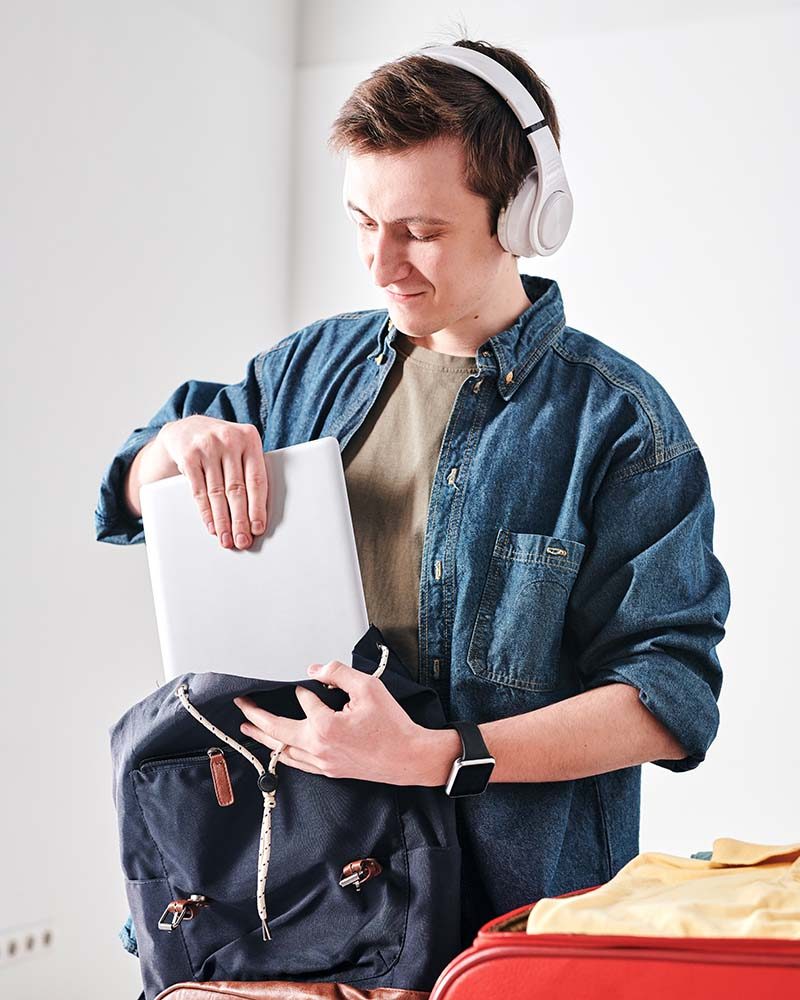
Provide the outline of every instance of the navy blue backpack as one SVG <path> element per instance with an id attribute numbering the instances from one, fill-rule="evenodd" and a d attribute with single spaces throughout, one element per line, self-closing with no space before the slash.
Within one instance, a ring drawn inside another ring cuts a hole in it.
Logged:
<path id="1" fill-rule="evenodd" d="M 443 967 L 460 951 L 460 851 L 454 803 L 441 789 L 332 778 L 281 765 L 279 754 L 254 740 L 236 739 L 242 717 L 232 698 L 246 694 L 269 712 L 299 720 L 305 717 L 294 692 L 295 682 L 271 682 L 205 671 L 185 674 L 163 685 L 128 710 L 110 730 L 115 801 L 125 886 L 136 936 L 145 1000 L 178 982 L 265 981 L 339 983 L 370 989 L 430 990 Z M 353 668 L 378 675 L 415 723 L 440 729 L 446 721 L 437 692 L 416 682 L 373 624 L 352 651 Z M 309 678 L 298 681 L 336 710 L 347 702 L 346 693 Z"/>

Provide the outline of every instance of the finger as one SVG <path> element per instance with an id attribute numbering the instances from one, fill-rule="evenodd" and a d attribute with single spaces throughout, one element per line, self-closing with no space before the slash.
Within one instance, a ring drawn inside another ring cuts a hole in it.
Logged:
<path id="1" fill-rule="evenodd" d="M 326 721 L 337 713 L 323 702 L 314 692 L 300 685 L 296 685 L 295 690 L 296 696 L 307 718 L 317 723 Z"/>
<path id="2" fill-rule="evenodd" d="M 247 510 L 247 498 L 241 452 L 226 448 L 222 454 L 222 465 L 225 482 L 225 494 L 230 512 L 231 522 L 231 531 L 236 548 L 241 549 L 250 545 L 251 541 L 250 526 Z"/>
<path id="3" fill-rule="evenodd" d="M 316 756 L 297 747 L 285 745 L 278 757 L 279 762 L 301 767 L 321 774 L 325 773 L 323 762 Z M 279 741 L 273 739 L 265 734 L 251 723 L 242 723 L 239 730 L 245 735 L 249 736 L 270 749 L 275 750 L 281 745 Z"/>
<path id="4" fill-rule="evenodd" d="M 207 484 L 202 465 L 199 459 L 192 458 L 186 460 L 181 471 L 189 481 L 193 498 L 197 505 L 202 520 L 210 534 L 216 533 L 214 514 L 207 491 Z"/>
<path id="5" fill-rule="evenodd" d="M 233 701 L 247 719 L 265 735 L 276 741 L 283 742 L 301 749 L 305 749 L 308 727 L 305 720 L 294 720 L 275 715 L 257 706 L 250 699 L 236 697 Z"/>
<path id="6" fill-rule="evenodd" d="M 334 660 L 322 665 L 311 664 L 317 668 L 310 674 L 316 679 L 339 688 L 349 694 L 364 693 L 369 689 L 371 678 L 362 672 L 340 661 Z"/>
<path id="7" fill-rule="evenodd" d="M 290 755 L 281 754 L 279 761 L 290 767 L 310 773 L 326 776 L 326 772 L 322 769 L 310 763 L 298 761 L 294 756 Z"/>
<path id="8" fill-rule="evenodd" d="M 220 454 L 212 453 L 205 456 L 203 462 L 206 490 L 214 518 L 215 532 L 222 546 L 229 549 L 233 546 L 230 513 L 225 492 L 225 484 Z"/>
<path id="9" fill-rule="evenodd" d="M 315 677 L 317 673 L 324 665 L 320 663 L 311 663 L 307 669 L 307 672 Z M 325 687 L 329 689 L 335 689 L 337 685 L 329 683 L 324 683 L 323 681 Z"/>
<path id="10" fill-rule="evenodd" d="M 252 441 L 248 442 L 243 458 L 243 466 L 246 488 L 249 522 L 253 534 L 260 534 L 266 530 L 268 485 L 265 459 L 260 435 L 254 425 L 249 425 L 253 428 Z"/>

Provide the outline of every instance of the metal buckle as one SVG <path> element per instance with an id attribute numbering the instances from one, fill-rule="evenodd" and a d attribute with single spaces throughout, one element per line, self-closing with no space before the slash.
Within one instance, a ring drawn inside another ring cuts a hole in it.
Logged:
<path id="1" fill-rule="evenodd" d="M 362 858 L 347 864 L 343 867 L 342 872 L 344 877 L 338 882 L 340 886 L 345 887 L 349 885 L 353 885 L 356 891 L 360 891 L 361 885 L 371 878 L 380 874 L 382 870 L 380 863 L 374 858 Z"/>
<path id="2" fill-rule="evenodd" d="M 158 922 L 158 929 L 172 932 L 183 920 L 192 920 L 197 909 L 208 905 L 207 897 L 199 894 L 193 894 L 187 899 L 182 898 L 170 901 Z M 170 921 L 166 918 L 171 914 Z"/>

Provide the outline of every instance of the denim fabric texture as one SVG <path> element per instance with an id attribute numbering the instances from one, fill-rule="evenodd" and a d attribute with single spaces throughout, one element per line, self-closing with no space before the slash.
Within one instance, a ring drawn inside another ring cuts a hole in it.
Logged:
<path id="1" fill-rule="evenodd" d="M 123 926 L 119 931 L 118 936 L 125 950 L 134 956 L 138 956 L 138 951 L 136 935 L 131 913 L 129 914 Z"/>
<path id="2" fill-rule="evenodd" d="M 520 275 L 531 305 L 509 327 L 486 340 L 474 354 L 479 372 L 464 379 L 445 428 L 430 498 L 419 585 L 419 682 L 437 690 L 448 718 L 484 722 L 535 710 L 604 684 L 622 683 L 638 688 L 641 702 L 682 742 L 686 758 L 654 762 L 677 773 L 700 765 L 718 730 L 722 673 L 715 647 L 723 638 L 730 605 L 729 577 L 712 550 L 714 510 L 705 459 L 677 407 L 663 386 L 637 363 L 594 337 L 566 325 L 561 292 L 554 279 Z M 123 480 L 136 452 L 168 422 L 197 413 L 256 425 L 268 451 L 331 434 L 343 449 L 370 410 L 397 355 L 393 342 L 397 332 L 384 308 L 336 314 L 295 331 L 249 361 L 242 381 L 231 385 L 190 379 L 179 386 L 147 424 L 129 434 L 103 475 L 95 515 L 96 539 L 121 545 L 142 542 L 143 526 L 124 506 Z M 534 783 L 491 783 L 483 794 L 456 802 L 464 864 L 462 880 L 466 936 L 484 921 L 535 899 L 605 882 L 639 852 L 640 765 L 577 780 Z"/>

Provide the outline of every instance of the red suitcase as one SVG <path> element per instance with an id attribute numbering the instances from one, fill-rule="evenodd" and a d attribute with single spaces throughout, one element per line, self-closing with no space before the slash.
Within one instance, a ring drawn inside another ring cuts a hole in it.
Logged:
<path id="1" fill-rule="evenodd" d="M 636 1000 L 800 1000 L 800 939 L 632 937 L 573 934 L 526 934 L 527 920 L 534 902 L 489 921 L 480 928 L 473 945 L 456 956 L 439 975 L 429 1000 Z M 600 887 L 595 886 L 562 895 L 578 895 Z"/>

